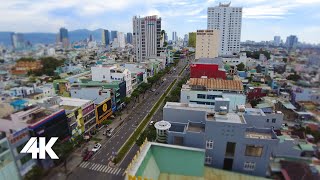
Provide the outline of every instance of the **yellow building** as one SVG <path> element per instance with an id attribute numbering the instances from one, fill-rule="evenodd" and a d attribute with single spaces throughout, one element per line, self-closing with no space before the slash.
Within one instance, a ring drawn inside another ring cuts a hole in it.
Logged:
<path id="1" fill-rule="evenodd" d="M 195 59 L 204 58 L 214 58 L 218 57 L 220 40 L 219 37 L 219 30 L 197 30 L 196 39 L 196 48 Z"/>

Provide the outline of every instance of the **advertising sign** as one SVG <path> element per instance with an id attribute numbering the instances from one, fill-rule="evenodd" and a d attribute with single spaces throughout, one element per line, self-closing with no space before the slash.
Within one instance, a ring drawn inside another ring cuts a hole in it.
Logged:
<path id="1" fill-rule="evenodd" d="M 110 98 L 108 99 L 107 99 L 97 106 L 96 107 L 95 111 L 96 115 L 96 123 L 99 124 L 103 121 L 107 119 L 112 113 L 112 111 L 111 98 Z"/>

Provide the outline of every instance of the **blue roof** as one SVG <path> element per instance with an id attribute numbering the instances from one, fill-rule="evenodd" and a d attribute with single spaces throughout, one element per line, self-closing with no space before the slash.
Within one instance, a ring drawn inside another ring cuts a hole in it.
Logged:
<path id="1" fill-rule="evenodd" d="M 19 106 L 23 105 L 28 102 L 28 101 L 21 99 L 17 99 L 19 100 L 12 101 L 10 104 L 10 105 L 15 106 Z"/>

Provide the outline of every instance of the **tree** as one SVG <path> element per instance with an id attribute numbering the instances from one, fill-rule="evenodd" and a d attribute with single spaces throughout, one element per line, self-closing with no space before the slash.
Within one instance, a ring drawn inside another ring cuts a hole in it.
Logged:
<path id="1" fill-rule="evenodd" d="M 167 47 L 168 43 L 166 41 L 163 43 L 163 47 Z"/>
<path id="2" fill-rule="evenodd" d="M 42 179 L 44 174 L 44 170 L 40 167 L 36 165 L 37 166 L 35 166 L 24 176 L 24 180 L 40 180 Z"/>
<path id="3" fill-rule="evenodd" d="M 59 164 L 63 162 L 64 163 L 65 171 L 66 173 L 67 171 L 67 159 L 68 157 L 72 152 L 74 148 L 73 143 L 72 143 L 68 141 L 66 142 L 60 142 L 56 143 L 53 147 L 53 149 L 59 158 L 60 159 L 53 161 L 56 163 L 54 164 Z"/>
<path id="4" fill-rule="evenodd" d="M 0 59 L 0 63 L 4 63 L 5 62 L 4 59 Z"/>
<path id="5" fill-rule="evenodd" d="M 245 66 L 243 62 L 241 62 L 241 63 L 237 65 L 237 70 L 242 71 L 246 70 L 245 69 Z"/>
<path id="6" fill-rule="evenodd" d="M 297 74 L 296 75 L 296 71 L 295 73 L 288 76 L 287 79 L 288 80 L 297 81 L 301 79 L 301 76 Z"/>
<path id="7" fill-rule="evenodd" d="M 283 62 L 287 63 L 288 59 L 287 58 L 283 58 Z"/>

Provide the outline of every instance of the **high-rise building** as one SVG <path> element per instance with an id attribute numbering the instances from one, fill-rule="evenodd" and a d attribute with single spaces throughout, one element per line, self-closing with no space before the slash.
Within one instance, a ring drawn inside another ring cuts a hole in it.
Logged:
<path id="1" fill-rule="evenodd" d="M 114 41 L 115 38 L 117 38 L 117 31 L 111 31 L 110 41 L 112 41 L 110 42 Z"/>
<path id="2" fill-rule="evenodd" d="M 191 47 L 195 48 L 196 46 L 196 32 L 190 32 L 189 35 L 188 46 Z"/>
<path id="3" fill-rule="evenodd" d="M 184 37 L 183 45 L 186 46 L 188 46 L 188 41 L 189 39 L 188 34 L 185 34 Z"/>
<path id="4" fill-rule="evenodd" d="M 219 30 L 197 30 L 196 39 L 196 46 L 195 59 L 204 58 L 213 58 L 218 57 L 219 47 Z"/>
<path id="5" fill-rule="evenodd" d="M 172 41 L 174 42 L 178 40 L 177 37 L 177 32 L 172 32 Z"/>
<path id="6" fill-rule="evenodd" d="M 132 44 L 132 34 L 133 33 L 129 32 L 127 34 L 127 43 Z"/>
<path id="7" fill-rule="evenodd" d="M 169 34 L 165 33 L 165 42 L 169 41 L 168 40 L 168 35 Z"/>
<path id="8" fill-rule="evenodd" d="M 296 35 L 291 35 L 287 37 L 286 42 L 286 46 L 289 50 L 296 47 L 298 42 L 298 39 Z"/>
<path id="9" fill-rule="evenodd" d="M 11 36 L 12 44 L 13 48 L 17 49 L 21 49 L 25 47 L 26 43 L 25 43 L 23 34 L 21 33 L 12 33 Z"/>
<path id="10" fill-rule="evenodd" d="M 89 42 L 93 41 L 93 37 L 91 33 L 89 36 Z"/>
<path id="11" fill-rule="evenodd" d="M 135 60 L 139 62 L 144 60 L 149 57 L 161 56 L 160 55 L 161 49 L 160 45 L 161 33 L 161 18 L 155 15 L 153 16 L 140 17 L 134 16 L 133 19 L 133 43 L 135 50 Z"/>
<path id="12" fill-rule="evenodd" d="M 67 48 L 69 46 L 69 42 L 68 31 L 66 28 L 60 28 L 59 34 L 59 38 L 60 42 L 62 42 L 64 48 Z"/>
<path id="13" fill-rule="evenodd" d="M 220 3 L 219 6 L 213 7 L 209 7 L 207 13 L 208 17 L 207 22 L 207 28 L 210 29 L 216 29 L 220 31 L 220 46 L 219 55 L 223 56 L 226 55 L 232 55 L 240 52 L 241 27 L 242 21 L 242 7 L 230 7 L 230 3 L 226 4 L 224 4 Z"/>
<path id="14" fill-rule="evenodd" d="M 279 36 L 274 36 L 274 44 L 275 46 L 279 46 L 281 42 L 281 37 Z"/>
<path id="15" fill-rule="evenodd" d="M 118 45 L 120 48 L 124 48 L 125 46 L 125 37 L 123 32 L 117 32 L 117 37 Z"/>
<path id="16" fill-rule="evenodd" d="M 110 43 L 110 34 L 108 30 L 104 30 L 103 28 L 102 33 L 102 43 L 104 46 L 108 46 Z"/>

